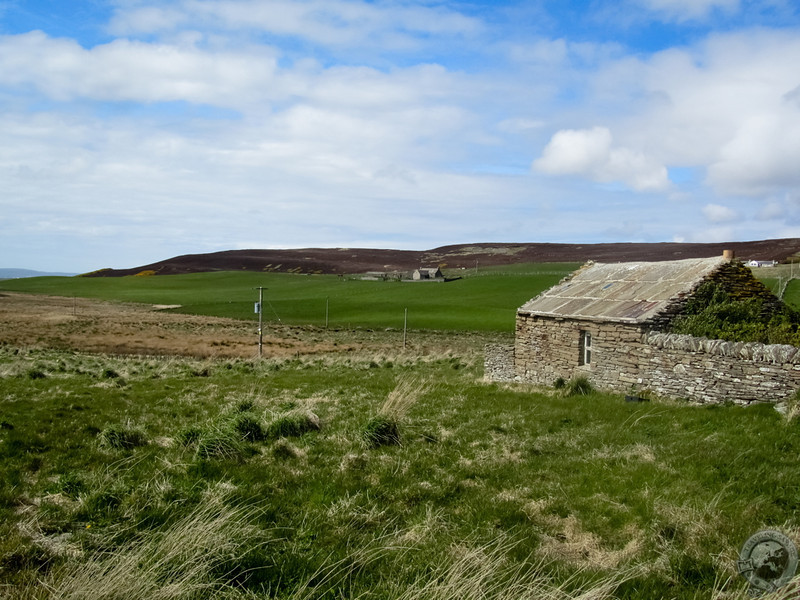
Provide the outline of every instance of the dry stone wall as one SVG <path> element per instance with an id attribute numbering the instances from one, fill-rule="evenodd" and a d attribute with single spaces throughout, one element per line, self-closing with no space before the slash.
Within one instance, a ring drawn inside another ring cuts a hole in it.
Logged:
<path id="1" fill-rule="evenodd" d="M 514 381 L 516 376 L 514 368 L 514 345 L 487 344 L 484 349 L 484 378 L 490 381 L 503 382 L 507 382 Z"/>
<path id="2" fill-rule="evenodd" d="M 510 352 L 495 352 L 487 361 L 486 374 L 487 378 L 508 381 L 511 376 L 513 358 L 513 380 L 551 386 L 559 376 L 567 380 L 584 375 L 599 389 L 624 393 L 649 391 L 658 396 L 687 399 L 698 402 L 711 403 L 734 402 L 742 405 L 757 402 L 780 402 L 795 394 L 800 387 L 800 347 L 728 342 L 646 331 L 639 325 L 570 320 L 530 315 L 519 315 L 513 357 Z M 581 365 L 581 330 L 592 334 L 592 359 L 589 365 Z"/>
<path id="3" fill-rule="evenodd" d="M 794 395 L 800 387 L 800 349 L 792 346 L 729 342 L 718 340 L 711 340 L 683 335 L 650 333 L 646 337 L 641 369 L 649 389 L 661 396 L 687 398 L 697 402 L 709 403 L 732 402 L 739 404 L 758 402 L 778 403 Z"/>

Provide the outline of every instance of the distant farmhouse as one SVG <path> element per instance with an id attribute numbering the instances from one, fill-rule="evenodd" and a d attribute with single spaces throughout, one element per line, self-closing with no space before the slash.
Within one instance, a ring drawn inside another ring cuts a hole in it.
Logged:
<path id="1" fill-rule="evenodd" d="M 715 281 L 737 298 L 760 297 L 775 308 L 781 302 L 754 278 L 750 269 L 727 253 L 722 257 L 659 262 L 636 262 L 611 264 L 589 263 L 565 280 L 523 305 L 517 312 L 514 348 L 494 348 L 487 351 L 487 371 L 490 378 L 526 382 L 551 386 L 558 379 L 568 380 L 584 376 L 598 389 L 631 394 L 645 392 L 656 395 L 705 402 L 732 401 L 745 404 L 756 401 L 779 401 L 793 395 L 800 385 L 800 349 L 790 346 L 767 346 L 762 344 L 727 342 L 666 333 L 672 320 L 680 314 L 698 287 L 706 281 Z"/>
<path id="2" fill-rule="evenodd" d="M 444 276 L 441 271 L 437 266 L 432 268 L 420 268 L 413 271 L 411 275 L 411 279 L 416 281 L 423 280 L 443 280 Z"/>
<path id="3" fill-rule="evenodd" d="M 777 266 L 778 262 L 774 260 L 766 260 L 768 261 L 760 260 L 751 260 L 747 262 L 747 266 L 752 267 L 773 267 Z"/>
<path id="4" fill-rule="evenodd" d="M 409 271 L 385 271 L 381 272 L 375 271 L 366 273 L 360 278 L 364 280 L 404 281 L 445 281 L 444 275 L 439 267 L 424 267 Z"/>

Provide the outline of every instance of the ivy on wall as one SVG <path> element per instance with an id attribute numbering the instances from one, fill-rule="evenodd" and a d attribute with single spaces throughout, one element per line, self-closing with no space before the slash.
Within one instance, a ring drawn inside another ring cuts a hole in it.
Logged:
<path id="1" fill-rule="evenodd" d="M 686 304 L 682 314 L 673 320 L 670 332 L 675 333 L 688 334 L 692 336 L 743 342 L 758 342 L 766 344 L 787 344 L 800 346 L 800 333 L 798 329 L 800 322 L 800 313 L 784 304 L 767 303 L 763 298 L 758 297 L 744 298 L 732 296 L 721 284 L 713 281 L 707 281 L 698 288 Z"/>

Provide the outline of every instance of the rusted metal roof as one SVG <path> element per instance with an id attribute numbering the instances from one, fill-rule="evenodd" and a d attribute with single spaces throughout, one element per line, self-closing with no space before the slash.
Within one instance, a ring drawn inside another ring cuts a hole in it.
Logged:
<path id="1" fill-rule="evenodd" d="M 675 300 L 688 294 L 705 278 L 729 260 L 721 257 L 655 262 L 606 263 L 589 263 L 580 269 L 569 279 L 562 282 L 523 305 L 518 312 L 528 314 L 558 317 L 569 317 L 594 320 L 638 323 L 646 321 L 657 315 Z"/>

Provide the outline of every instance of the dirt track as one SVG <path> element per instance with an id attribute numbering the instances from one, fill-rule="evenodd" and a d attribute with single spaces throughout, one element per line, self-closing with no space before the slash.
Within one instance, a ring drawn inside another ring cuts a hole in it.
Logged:
<path id="1" fill-rule="evenodd" d="M 229 319 L 177 314 L 146 304 L 110 302 L 87 299 L 33 295 L 5 292 L 0 295 L 0 343 L 20 347 L 53 348 L 102 353 L 144 355 L 177 355 L 203 357 L 255 358 L 258 354 L 257 323 Z M 327 353 L 353 353 L 364 351 L 394 354 L 402 350 L 402 331 L 332 330 L 271 324 L 263 330 L 263 357 L 286 357 Z M 416 332 L 409 336 L 407 352 L 419 355 L 450 350 L 465 351 L 481 351 L 485 341 L 493 341 L 493 334 L 448 334 L 433 332 L 422 333 Z"/>

